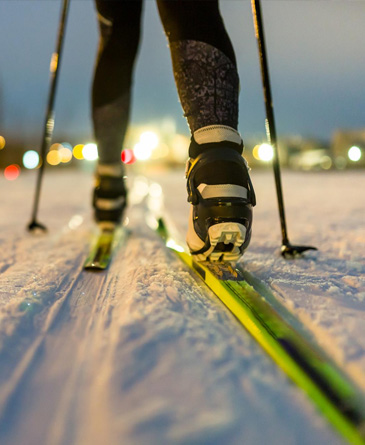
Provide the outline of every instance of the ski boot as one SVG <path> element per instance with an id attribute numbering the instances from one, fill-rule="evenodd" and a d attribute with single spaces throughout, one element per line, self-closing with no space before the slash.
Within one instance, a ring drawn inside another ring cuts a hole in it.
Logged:
<path id="1" fill-rule="evenodd" d="M 121 223 L 125 208 L 127 204 L 127 193 L 124 180 L 124 170 L 122 164 L 98 164 L 95 175 L 95 186 L 93 196 L 93 201 L 94 215 L 96 222 L 100 225 L 113 227 Z"/>
<path id="2" fill-rule="evenodd" d="M 252 222 L 252 208 L 256 203 L 254 189 L 249 176 L 247 162 L 242 156 L 243 144 L 238 145 L 227 142 L 204 144 L 204 148 L 199 150 L 200 154 L 196 157 L 188 160 L 186 172 L 188 200 L 191 204 L 188 233 L 186 240 L 192 255 L 199 261 L 223 261 L 236 262 L 247 248 L 250 242 Z"/>

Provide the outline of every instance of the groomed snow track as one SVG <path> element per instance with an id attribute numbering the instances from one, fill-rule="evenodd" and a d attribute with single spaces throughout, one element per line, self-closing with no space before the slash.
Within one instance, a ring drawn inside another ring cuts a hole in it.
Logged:
<path id="1" fill-rule="evenodd" d="M 0 383 L 1 405 L 0 434 L 1 444 L 120 444 L 187 444 L 296 443 L 301 444 L 324 443 L 338 444 L 342 442 L 305 397 L 271 361 L 209 290 L 192 275 L 143 222 L 143 217 L 137 208 L 130 214 L 132 233 L 124 248 L 119 250 L 107 272 L 87 273 L 81 270 L 88 251 L 90 225 L 81 222 L 88 218 L 88 200 L 80 206 L 80 196 L 72 196 L 72 173 L 69 179 L 56 175 L 52 180 L 53 190 L 61 190 L 67 198 L 45 193 L 43 216 L 54 229 L 48 235 L 37 238 L 24 234 L 25 210 L 9 201 L 9 225 L 3 228 L 0 239 L 3 255 L 0 261 L 1 274 Z M 90 183 L 78 175 L 77 182 L 89 195 Z M 23 193 L 28 184 L 26 179 L 19 186 L 19 202 L 23 202 Z M 74 222 L 63 227 L 58 220 Z M 55 210 L 61 203 L 62 213 Z"/>

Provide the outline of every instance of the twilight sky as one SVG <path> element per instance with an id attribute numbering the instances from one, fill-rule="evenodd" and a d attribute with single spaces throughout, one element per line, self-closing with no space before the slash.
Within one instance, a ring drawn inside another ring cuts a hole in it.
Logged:
<path id="1" fill-rule="evenodd" d="M 263 0 L 263 10 L 278 134 L 299 134 L 329 139 L 336 128 L 354 128 L 365 127 L 365 1 Z M 27 144 L 39 139 L 41 134 L 49 85 L 49 63 L 55 44 L 61 0 L 0 0 L 0 134 L 10 137 L 14 130 Z M 65 49 L 57 98 L 55 140 L 58 134 L 67 135 L 71 142 L 78 142 L 77 138 L 91 138 L 89 95 L 97 41 L 97 27 L 92 0 L 72 0 L 66 35 Z M 148 124 L 169 118 L 174 120 L 179 131 L 187 133 L 187 127 L 177 98 L 167 45 L 154 0 L 146 0 L 144 12 L 143 39 L 136 68 L 132 122 L 136 124 Z M 264 109 L 257 51 L 249 0 L 221 0 L 221 10 L 236 52 L 241 82 L 239 130 L 244 138 L 264 134 Z"/>

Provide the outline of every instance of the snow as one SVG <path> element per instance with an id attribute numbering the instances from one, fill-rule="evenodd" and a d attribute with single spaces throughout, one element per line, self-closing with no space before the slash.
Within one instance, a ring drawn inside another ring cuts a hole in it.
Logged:
<path id="1" fill-rule="evenodd" d="M 13 183 L 0 179 L 1 199 L 0 250 L 0 442 L 6 444 L 187 444 L 328 443 L 335 444 L 343 442 L 301 391 L 293 385 L 220 302 L 163 244 L 156 234 L 145 225 L 143 207 L 134 204 L 129 211 L 131 233 L 124 248 L 119 250 L 107 272 L 89 273 L 81 271 L 92 229 L 90 206 L 91 174 L 67 170 L 47 174 L 42 194 L 40 218 L 49 228 L 48 234 L 34 235 L 25 232 L 33 196 L 34 174 L 24 174 Z M 365 304 L 364 261 L 364 204 L 359 196 L 365 182 L 362 172 L 294 173 L 286 172 L 283 179 L 291 242 L 317 245 L 320 250 L 306 254 L 305 258 L 288 261 L 279 256 L 280 236 L 273 180 L 270 172 L 256 171 L 252 175 L 258 198 L 252 243 L 242 262 L 244 268 L 265 283 L 285 306 L 296 315 L 333 359 L 364 389 L 365 354 L 364 315 Z M 179 170 L 174 172 L 149 172 L 150 181 L 158 181 L 164 190 L 166 207 L 180 230 L 185 230 L 187 208 L 183 173 Z"/>

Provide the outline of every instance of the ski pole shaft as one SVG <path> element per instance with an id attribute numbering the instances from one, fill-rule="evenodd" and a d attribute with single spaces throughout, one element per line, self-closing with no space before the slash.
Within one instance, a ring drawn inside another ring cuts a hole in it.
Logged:
<path id="1" fill-rule="evenodd" d="M 288 238 L 282 189 L 281 179 L 280 164 L 277 144 L 277 140 L 272 97 L 269 74 L 269 70 L 266 52 L 264 30 L 262 18 L 260 0 L 251 0 L 253 14 L 256 37 L 258 44 L 262 80 L 266 113 L 266 132 L 269 144 L 272 146 L 274 155 L 273 160 L 273 166 L 276 188 L 278 203 L 282 237 L 282 243 L 285 245 L 289 243 Z"/>
<path id="2" fill-rule="evenodd" d="M 260 0 L 251 0 L 254 22 L 256 36 L 258 44 L 263 89 L 266 112 L 266 130 L 268 141 L 271 145 L 273 149 L 273 166 L 278 204 L 281 227 L 282 241 L 281 252 L 284 257 L 291 257 L 301 256 L 302 253 L 308 250 L 317 250 L 315 246 L 293 245 L 289 242 L 286 223 L 281 178 L 279 157 L 277 143 L 276 130 L 274 117 L 273 102 L 271 94 L 271 90 L 268 64 L 266 52 L 263 21 L 262 18 Z"/>
<path id="3" fill-rule="evenodd" d="M 48 100 L 45 118 L 43 134 L 40 155 L 40 160 L 41 164 L 38 173 L 31 221 L 28 226 L 29 231 L 35 228 L 40 228 L 45 229 L 45 227 L 37 222 L 37 218 L 42 182 L 46 161 L 46 155 L 49 149 L 52 138 L 54 126 L 54 108 L 58 79 L 60 66 L 61 62 L 65 31 L 66 23 L 69 7 L 70 0 L 63 0 L 61 11 L 56 48 L 55 52 L 52 55 L 50 66 L 50 87 Z"/>

